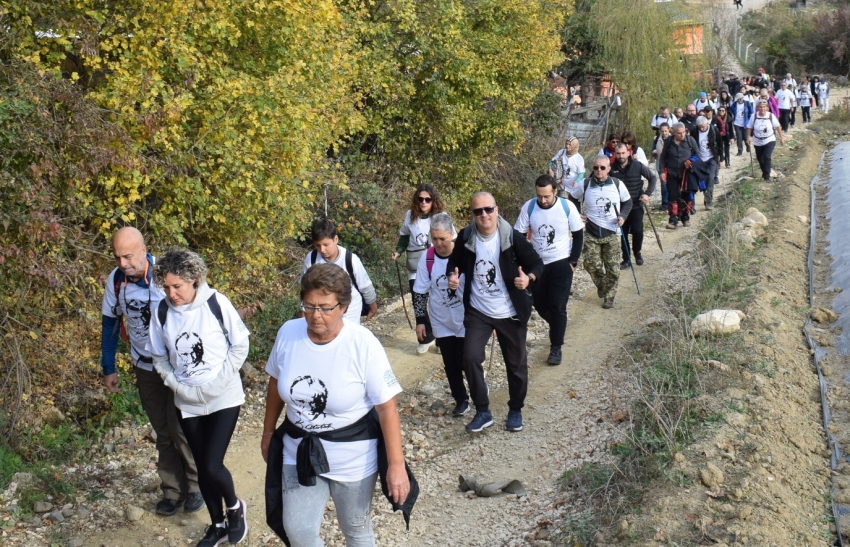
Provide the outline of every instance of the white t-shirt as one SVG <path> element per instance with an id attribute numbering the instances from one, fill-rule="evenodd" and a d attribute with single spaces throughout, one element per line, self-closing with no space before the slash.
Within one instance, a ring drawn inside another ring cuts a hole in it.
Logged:
<path id="1" fill-rule="evenodd" d="M 427 268 L 427 258 L 425 253 L 420 259 L 416 279 L 413 289 L 417 293 L 429 295 L 430 322 L 435 336 L 441 338 L 452 336 L 459 337 L 465 337 L 465 330 L 463 325 L 464 317 L 463 294 L 465 279 L 465 274 L 461 273 L 459 277 L 459 288 L 455 291 L 449 290 L 446 269 L 448 257 L 442 258 L 435 252 L 433 265 L 429 275 Z"/>
<path id="2" fill-rule="evenodd" d="M 781 89 L 775 93 L 775 97 L 777 101 L 779 109 L 786 110 L 790 110 L 794 104 L 794 94 L 789 90 L 785 89 Z"/>
<path id="3" fill-rule="evenodd" d="M 811 107 L 812 96 L 807 87 L 801 86 L 802 91 L 798 92 L 797 96 L 798 102 L 801 107 Z"/>
<path id="4" fill-rule="evenodd" d="M 704 132 L 698 129 L 697 131 L 698 135 L 698 154 L 701 160 L 705 162 L 709 161 L 714 157 L 710 149 L 709 144 L 709 132 L 711 129 L 710 125 L 708 130 Z"/>
<path id="5" fill-rule="evenodd" d="M 579 178 L 585 171 L 585 165 L 584 158 L 578 153 L 568 156 L 565 150 L 561 149 L 551 161 L 560 163 L 563 171 L 563 175 L 558 181 L 560 187 L 566 191 L 570 192 Z M 556 178 L 558 173 L 555 170 Z"/>
<path id="6" fill-rule="evenodd" d="M 153 371 L 152 363 L 140 361 L 140 357 L 150 358 L 151 354 L 147 347 L 150 328 L 151 310 L 155 310 L 164 296 L 164 292 L 151 281 L 148 287 L 142 287 L 126 278 L 119 288 L 117 299 L 114 288 L 114 280 L 117 272 L 117 268 L 112 271 L 107 280 L 102 305 L 102 314 L 108 317 L 118 317 L 123 315 L 126 320 L 125 326 L 129 339 L 131 350 L 131 356 L 136 366 L 147 371 Z"/>
<path id="7" fill-rule="evenodd" d="M 716 110 L 716 104 L 712 101 L 708 99 L 696 99 L 693 104 L 696 106 L 698 113 L 702 112 L 702 111 L 706 106 L 710 106 L 712 109 Z"/>
<path id="8" fill-rule="evenodd" d="M 510 299 L 507 287 L 501 273 L 499 265 L 500 247 L 500 235 L 497 230 L 487 241 L 480 235 L 476 236 L 475 250 L 476 258 L 473 273 L 474 277 L 471 283 L 470 303 L 473 307 L 487 316 L 497 319 L 509 318 L 516 315 L 516 311 Z"/>
<path id="9" fill-rule="evenodd" d="M 223 323 L 228 332 L 226 336 L 206 300 L 200 305 L 189 304 L 168 310 L 163 328 L 150 328 L 150 340 L 152 353 L 159 355 L 167 355 L 174 369 L 174 374 L 179 382 L 191 386 L 200 386 L 212 380 L 223 370 L 230 345 L 240 343 L 249 336 L 249 331 L 228 298 L 214 291 L 216 300 L 221 308 Z M 157 309 L 153 308 L 153 313 L 157 314 Z"/>
<path id="10" fill-rule="evenodd" d="M 745 127 L 744 111 L 746 110 L 746 102 L 737 103 L 735 116 L 733 124 L 739 127 Z"/>
<path id="11" fill-rule="evenodd" d="M 426 249 L 430 246 L 430 224 L 431 220 L 430 215 L 425 218 L 417 218 L 413 224 L 410 223 L 411 212 L 409 209 L 405 214 L 404 221 L 399 231 L 402 236 L 406 235 L 410 237 L 407 249 L 408 252 L 415 251 L 420 251 Z M 408 279 L 416 279 L 416 272 L 412 272 L 408 271 Z"/>
<path id="12" fill-rule="evenodd" d="M 559 197 L 551 207 L 544 209 L 536 202 L 529 219 L 529 209 L 532 202 L 536 201 L 536 198 L 527 202 L 522 206 L 514 228 L 521 233 L 526 234 L 530 226 L 532 233 L 532 245 L 545 264 L 568 258 L 571 252 L 572 242 L 571 232 L 584 229 L 584 224 L 574 204 L 568 200 Z M 566 204 L 569 217 L 563 208 Z"/>
<path id="13" fill-rule="evenodd" d="M 620 233 L 620 229 L 618 225 L 618 214 L 621 203 L 632 199 L 625 185 L 621 180 L 617 191 L 617 185 L 613 182 L 614 178 L 609 176 L 608 182 L 601 186 L 597 185 L 593 179 L 589 183 L 587 191 L 583 198 L 584 208 L 587 218 L 597 226 L 610 231 Z M 582 183 L 582 191 L 584 195 Z"/>
<path id="14" fill-rule="evenodd" d="M 818 90 L 819 97 L 822 99 L 828 98 L 829 96 L 829 86 L 827 82 L 825 81 L 821 81 Z"/>
<path id="15" fill-rule="evenodd" d="M 759 117 L 757 113 L 751 117 L 747 127 L 753 130 L 752 135 L 753 144 L 756 146 L 763 146 L 771 142 L 776 142 L 776 128 L 780 127 L 779 121 L 773 114 L 769 113 L 768 117 Z"/>
<path id="16" fill-rule="evenodd" d="M 377 338 L 364 326 L 344 320 L 343 327 L 335 339 L 325 344 L 316 344 L 309 339 L 306 320 L 302 318 L 288 321 L 280 328 L 265 368 L 268 374 L 277 379 L 278 391 L 285 404 L 286 416 L 293 424 L 306 431 L 324 432 L 337 430 L 355 423 L 377 405 L 383 404 L 402 391 L 384 350 Z M 321 476 L 332 480 L 346 482 L 359 481 L 377 471 L 377 439 L 342 442 L 321 441 L 329 464 L 330 472 Z M 297 448 L 301 440 L 284 435 L 284 465 L 295 465 Z"/>
<path id="17" fill-rule="evenodd" d="M 672 127 L 672 125 L 678 121 L 676 117 L 671 114 L 666 117 L 661 116 L 660 114 L 656 114 L 651 121 L 651 127 L 654 129 L 658 129 L 662 123 L 668 123 L 669 126 Z"/>
<path id="18" fill-rule="evenodd" d="M 352 300 L 344 315 L 347 320 L 356 324 L 360 323 L 362 303 L 361 294 L 352 282 L 351 288 L 352 294 Z M 361 291 L 373 284 L 359 258 L 356 254 L 352 256 L 352 266 L 353 272 Z M 332 263 L 338 266 L 348 273 L 345 267 L 345 255 L 348 251 L 343 247 L 338 245 L 338 256 Z M 312 251 L 305 256 L 302 274 L 302 277 L 313 264 L 311 261 Z M 317 252 L 315 264 L 327 263 L 323 256 Z"/>

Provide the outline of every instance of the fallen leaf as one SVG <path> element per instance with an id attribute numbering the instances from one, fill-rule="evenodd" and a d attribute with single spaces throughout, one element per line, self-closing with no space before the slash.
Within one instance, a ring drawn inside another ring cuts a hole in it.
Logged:
<path id="1" fill-rule="evenodd" d="M 713 492 L 711 491 L 706 491 L 706 495 L 710 496 L 709 497 L 717 499 L 722 498 L 726 496 L 725 492 L 721 490 L 718 490 Z"/>
<path id="2" fill-rule="evenodd" d="M 617 422 L 625 421 L 628 417 L 628 412 L 626 411 L 616 411 L 613 415 L 613 420 Z"/>
<path id="3" fill-rule="evenodd" d="M 665 541 L 666 539 L 666 534 L 664 530 L 658 529 L 657 530 L 654 537 L 655 542 L 656 541 Z"/>
<path id="4" fill-rule="evenodd" d="M 569 392 L 568 393 L 568 397 L 569 399 L 573 399 L 577 397 L 577 395 L 575 392 L 571 391 Z"/>

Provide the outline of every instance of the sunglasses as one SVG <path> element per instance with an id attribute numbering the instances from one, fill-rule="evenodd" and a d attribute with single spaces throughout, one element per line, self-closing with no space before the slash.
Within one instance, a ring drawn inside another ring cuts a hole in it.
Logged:
<path id="1" fill-rule="evenodd" d="M 496 210 L 496 206 L 486 206 L 488 207 L 477 208 L 472 210 L 472 213 L 476 216 L 481 216 L 485 214 L 490 215 Z"/>
<path id="2" fill-rule="evenodd" d="M 434 198 L 428 197 L 417 196 L 417 202 L 427 204 L 432 203 L 433 199 Z"/>
<path id="3" fill-rule="evenodd" d="M 595 171 L 600 170 L 602 170 L 603 171 L 607 169 L 607 166 L 600 165 L 596 165 L 591 168 Z"/>

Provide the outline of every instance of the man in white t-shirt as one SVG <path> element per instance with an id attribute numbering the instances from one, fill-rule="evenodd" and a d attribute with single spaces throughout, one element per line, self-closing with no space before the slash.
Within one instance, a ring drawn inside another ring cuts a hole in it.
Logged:
<path id="1" fill-rule="evenodd" d="M 359 257 L 338 244 L 339 238 L 333 222 L 327 219 L 321 219 L 314 222 L 311 231 L 314 250 L 305 256 L 302 275 L 314 264 L 326 262 L 336 264 L 347 272 L 352 281 L 352 301 L 344 315 L 348 321 L 359 324 L 361 322 L 362 304 L 368 305 L 368 311 L 365 315 L 364 321 L 371 319 L 377 312 L 377 296 L 374 286 Z"/>
<path id="2" fill-rule="evenodd" d="M 783 131 L 787 133 L 790 122 L 791 109 L 795 106 L 796 100 L 793 92 L 789 89 L 786 81 L 783 81 L 780 85 L 780 89 L 776 91 L 775 95 L 780 113 L 779 117 L 779 121 Z"/>
<path id="3" fill-rule="evenodd" d="M 748 154 L 750 151 L 750 145 L 746 138 L 747 132 L 746 127 L 753 113 L 753 107 L 751 102 L 746 100 L 743 93 L 737 93 L 734 100 L 729 108 L 729 112 L 732 117 L 735 134 L 735 139 L 738 151 L 736 155 L 741 156 L 743 152 L 743 148 L 745 144 Z"/>
<path id="4" fill-rule="evenodd" d="M 585 164 L 584 159 L 579 153 L 580 143 L 578 138 L 574 136 L 569 136 L 565 143 L 565 148 L 561 149 L 550 161 L 549 166 L 549 175 L 555 178 L 559 185 L 558 192 L 559 196 L 571 200 L 576 207 L 579 207 L 579 202 L 572 197 L 571 193 L 575 191 L 575 187 L 578 181 L 583 180 L 585 171 Z"/>
<path id="5" fill-rule="evenodd" d="M 499 216 L 495 198 L 487 192 L 478 192 L 472 196 L 471 205 L 474 222 L 460 233 L 447 265 L 450 290 L 459 288 L 459 273 L 466 274 L 463 297 L 465 310 L 464 325 L 465 330 L 464 367 L 476 413 L 473 419 L 466 427 L 469 432 L 478 432 L 493 424 L 489 395 L 483 367 L 486 345 L 492 333 L 496 332 L 505 362 L 509 392 L 508 414 L 504 428 L 509 431 L 520 431 L 523 427 L 521 411 L 528 389 L 528 369 L 526 344 L 527 326 L 531 313 L 531 301 L 526 289 L 537 281 L 543 273 L 544 264 L 524 235 L 518 232 Z"/>
<path id="6" fill-rule="evenodd" d="M 517 232 L 529 234 L 533 247 L 544 263 L 544 270 L 538 282 L 531 287 L 534 306 L 540 316 L 549 323 L 550 353 L 547 360 L 549 365 L 561 365 L 562 351 L 567 323 L 567 306 L 574 273 L 582 250 L 584 224 L 577 209 L 572 203 L 556 195 L 557 182 L 550 175 L 541 175 L 535 182 L 536 197 L 523 205 L 514 227 Z"/>
<path id="7" fill-rule="evenodd" d="M 670 114 L 668 106 L 664 105 L 660 107 L 660 108 L 658 113 L 651 119 L 651 128 L 656 132 L 656 138 L 659 134 L 661 123 L 667 123 L 670 127 L 679 120 L 675 116 Z"/>
<path id="8" fill-rule="evenodd" d="M 585 214 L 581 216 L 586 224 L 586 235 L 584 239 L 584 266 L 597 288 L 597 296 L 603 299 L 602 308 L 611 310 L 616 295 L 621 261 L 620 229 L 631 211 L 632 205 L 631 197 L 625 184 L 609 175 L 611 167 L 609 158 L 601 154 L 594 160 L 592 176 L 587 178 L 581 186 Z"/>
<path id="9" fill-rule="evenodd" d="M 116 232 L 112 241 L 113 252 L 117 265 L 107 279 L 102 305 L 101 364 L 106 388 L 113 393 L 121 392 L 118 386 L 119 377 L 115 366 L 119 333 L 127 335 L 140 400 L 155 433 L 158 456 L 157 471 L 160 477 L 163 497 L 157 504 L 157 513 L 166 516 L 174 515 L 182 503 L 187 514 L 199 511 L 205 504 L 198 485 L 197 467 L 177 417 L 172 390 L 165 385 L 159 374 L 154 370 L 150 350 L 146 347 L 149 337 L 151 313 L 165 296 L 162 290 L 153 283 L 152 275 L 154 259 L 147 251 L 143 236 L 135 227 L 124 227 Z"/>

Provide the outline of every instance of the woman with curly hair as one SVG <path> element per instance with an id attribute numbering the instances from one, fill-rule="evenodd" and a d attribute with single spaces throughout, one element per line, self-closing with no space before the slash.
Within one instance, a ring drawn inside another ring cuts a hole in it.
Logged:
<path id="1" fill-rule="evenodd" d="M 431 184 L 421 184 L 413 194 L 410 208 L 405 214 L 404 220 L 399 232 L 399 238 L 392 258 L 395 262 L 403 252 L 407 253 L 406 263 L 409 285 L 412 292 L 420 257 L 431 246 L 430 233 L 430 222 L 433 215 L 443 212 L 445 207 L 442 199 L 436 189 Z M 417 336 L 418 340 L 417 353 L 422 354 L 426 353 L 435 340 L 431 327 L 430 319 L 426 314 L 424 338 Z"/>
<path id="2" fill-rule="evenodd" d="M 151 314 L 150 342 L 153 364 L 167 386 L 173 390 L 178 420 L 184 432 L 198 468 L 198 483 L 212 521 L 197 547 L 214 547 L 225 542 L 238 543 L 247 536 L 246 503 L 237 497 L 231 473 L 224 465 L 224 457 L 234 431 L 245 398 L 239 372 L 249 352 L 249 331 L 228 299 L 206 284 L 207 267 L 199 254 L 178 247 L 169 251 L 156 262 L 153 269 L 153 281 L 164 290 L 166 296 Z"/>

